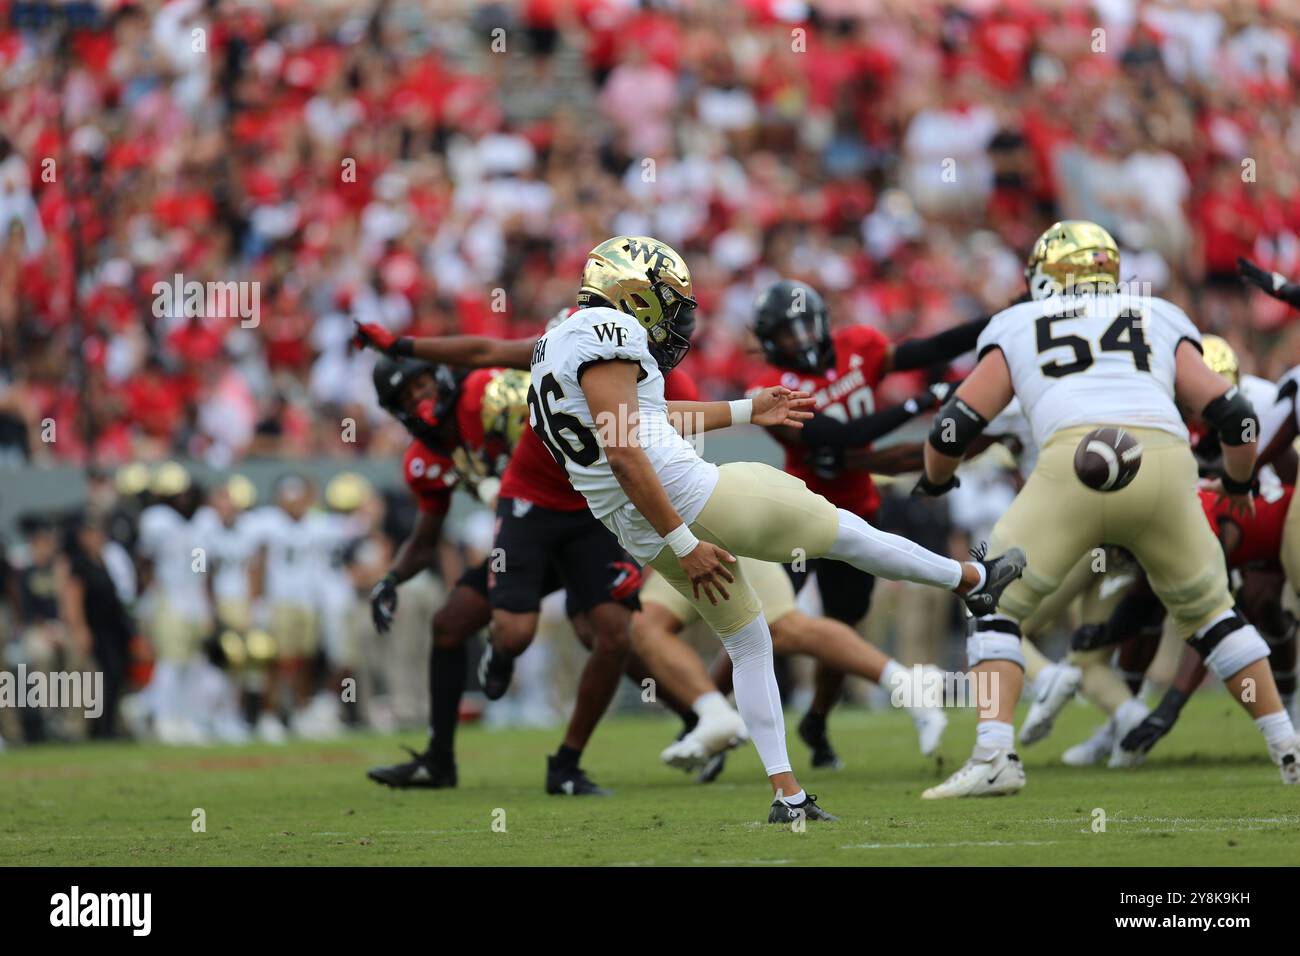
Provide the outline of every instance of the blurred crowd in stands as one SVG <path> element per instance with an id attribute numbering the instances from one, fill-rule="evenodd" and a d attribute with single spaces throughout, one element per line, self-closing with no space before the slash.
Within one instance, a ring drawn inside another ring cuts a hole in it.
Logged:
<path id="1" fill-rule="evenodd" d="M 778 276 L 806 279 L 826 294 L 836 323 L 873 323 L 893 335 L 924 334 L 997 308 L 1019 294 L 1025 246 L 1053 218 L 1078 215 L 1103 223 L 1124 245 L 1126 277 L 1147 282 L 1236 345 L 1248 370 L 1267 375 L 1300 361 L 1300 344 L 1280 305 L 1245 293 L 1232 275 L 1238 254 L 1284 272 L 1300 273 L 1300 28 L 1297 5 L 1236 0 L 732 0 L 521 0 L 459 4 L 450 0 L 87 0 L 55 3 L 0 0 L 0 460 L 114 464 L 182 455 L 222 466 L 246 457 L 393 453 L 405 439 L 371 398 L 367 357 L 347 349 L 354 317 L 411 333 L 530 334 L 571 297 L 585 251 L 612 233 L 653 233 L 689 255 L 701 305 L 697 347 L 686 364 L 709 396 L 736 394 L 756 360 L 746 333 L 755 291 Z M 157 284 L 234 283 L 257 306 L 252 320 L 222 298 L 188 310 Z M 343 438 L 346 419 L 359 423 L 355 442 Z"/>

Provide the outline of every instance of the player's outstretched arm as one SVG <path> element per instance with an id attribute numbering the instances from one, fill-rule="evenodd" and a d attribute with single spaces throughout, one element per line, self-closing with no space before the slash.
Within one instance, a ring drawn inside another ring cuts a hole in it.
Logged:
<path id="1" fill-rule="evenodd" d="M 1225 493 L 1233 501 L 1233 512 L 1250 514 L 1254 510 L 1250 496 L 1260 429 L 1259 420 L 1249 400 L 1234 386 L 1206 365 L 1199 350 L 1188 339 L 1179 343 L 1176 353 L 1175 392 L 1177 400 L 1185 407 L 1194 411 L 1208 424 L 1216 430 L 1223 448 L 1224 474 L 1222 481 Z"/>
<path id="2" fill-rule="evenodd" d="M 445 515 L 421 511 L 413 528 L 399 547 L 390 570 L 372 589 L 370 597 L 372 620 L 376 628 L 381 634 L 386 632 L 391 625 L 397 607 L 397 585 L 411 578 L 420 571 L 433 565 L 438 555 L 438 546 Z"/>
<path id="3" fill-rule="evenodd" d="M 928 367 L 945 363 L 975 348 L 980 335 L 991 320 L 991 316 L 984 316 L 925 338 L 910 339 L 890 347 L 883 366 L 882 375 L 892 371 L 903 371 Z"/>
<path id="4" fill-rule="evenodd" d="M 636 386 L 640 366 L 634 362 L 616 359 L 597 362 L 587 367 L 579 380 L 599 437 L 613 474 L 631 503 L 673 550 L 693 584 L 697 597 L 701 588 L 712 604 L 717 604 L 716 592 L 724 601 L 730 597 L 724 585 L 735 580 L 725 563 L 735 563 L 735 557 L 712 543 L 698 541 L 672 505 L 645 451 L 638 443 L 636 431 L 631 425 L 640 409 Z"/>
<path id="5" fill-rule="evenodd" d="M 939 406 L 950 394 L 951 386 L 946 383 L 939 383 L 900 404 L 844 422 L 825 414 L 814 415 L 797 435 L 776 429 L 776 437 L 785 440 L 798 440 L 807 445 L 840 448 L 858 448 L 868 445 L 912 420 L 916 416 Z"/>
<path id="6" fill-rule="evenodd" d="M 1238 273 L 1244 283 L 1254 286 L 1294 308 L 1300 309 L 1300 283 L 1290 281 L 1283 274 L 1265 270 L 1249 260 L 1239 257 L 1237 261 Z"/>
<path id="7" fill-rule="evenodd" d="M 812 408 L 816 401 L 806 393 L 791 390 L 782 386 L 773 386 L 757 391 L 751 398 L 728 401 L 705 402 L 676 400 L 667 403 L 670 421 L 680 434 L 686 435 L 749 423 L 762 426 L 801 429 L 806 421 L 813 418 Z"/>
<path id="8" fill-rule="evenodd" d="M 1009 369 L 1000 348 L 987 353 L 968 377 L 937 413 L 924 453 L 925 469 L 913 493 L 928 495 L 941 495 L 957 485 L 955 473 L 967 450 L 987 425 L 1011 400 L 1014 393 Z"/>
<path id="9" fill-rule="evenodd" d="M 501 367 L 528 370 L 536 338 L 510 340 L 498 340 L 482 336 L 409 337 L 395 336 L 382 326 L 375 323 L 354 322 L 355 328 L 353 343 L 358 348 L 368 347 L 395 357 L 410 356 L 430 362 L 465 368 Z"/>

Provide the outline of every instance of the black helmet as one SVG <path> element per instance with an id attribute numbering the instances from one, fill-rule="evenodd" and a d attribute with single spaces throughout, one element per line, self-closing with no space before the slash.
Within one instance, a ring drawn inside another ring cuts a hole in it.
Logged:
<path id="1" fill-rule="evenodd" d="M 414 436 L 427 444 L 434 440 L 429 423 L 407 415 L 401 405 L 401 396 L 406 385 L 421 374 L 430 374 L 434 377 L 437 389 L 433 416 L 436 423 L 443 421 L 456 405 L 465 373 L 441 364 L 436 364 L 412 357 L 394 357 L 385 355 L 380 357 L 373 370 L 373 381 L 380 406 L 400 421 Z"/>
<path id="2" fill-rule="evenodd" d="M 835 358 L 828 311 L 824 300 L 816 290 L 804 283 L 791 280 L 781 280 L 766 289 L 757 299 L 754 329 L 769 363 L 779 368 L 808 373 L 822 372 L 834 365 Z"/>

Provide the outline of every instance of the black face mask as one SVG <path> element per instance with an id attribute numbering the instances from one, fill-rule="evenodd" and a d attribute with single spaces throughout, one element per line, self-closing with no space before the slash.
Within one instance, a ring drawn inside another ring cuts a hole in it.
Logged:
<path id="1" fill-rule="evenodd" d="M 652 280 L 651 291 L 657 296 L 663 311 L 670 318 L 664 324 L 665 334 L 663 342 L 650 342 L 649 350 L 662 372 L 670 371 L 682 361 L 689 350 L 695 326 L 695 312 L 697 304 L 694 300 L 683 296 L 667 285 L 657 280 Z"/>
<path id="2" fill-rule="evenodd" d="M 695 325 L 694 306 L 682 303 L 676 314 L 668 324 L 666 340 L 662 343 L 650 345 L 649 350 L 663 373 L 672 370 L 683 360 L 690 348 Z"/>
<path id="3" fill-rule="evenodd" d="M 774 337 L 768 350 L 770 360 L 779 367 L 799 372 L 819 374 L 834 365 L 835 359 L 833 341 L 830 335 L 828 325 L 823 318 L 802 316 L 787 321 L 782 331 L 788 333 L 779 337 L 787 341 L 778 343 Z"/>

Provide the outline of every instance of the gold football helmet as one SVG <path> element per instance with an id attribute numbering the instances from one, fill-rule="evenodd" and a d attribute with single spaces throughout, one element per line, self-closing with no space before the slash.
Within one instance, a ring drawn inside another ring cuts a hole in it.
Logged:
<path id="1" fill-rule="evenodd" d="M 638 236 L 619 236 L 607 240 L 591 250 L 583 270 L 577 304 L 580 309 L 605 305 L 634 316 L 647 332 L 651 352 L 664 372 L 676 366 L 689 349 L 697 302 L 692 296 L 692 279 L 682 257 L 668 245 L 650 237 Z"/>
<path id="2" fill-rule="evenodd" d="M 526 371 L 509 369 L 495 373 L 485 387 L 482 398 L 481 415 L 484 432 L 489 438 L 498 437 L 504 441 L 508 449 L 514 449 L 529 418 L 528 401 L 527 397 L 530 384 L 530 375 Z"/>
<path id="3" fill-rule="evenodd" d="M 1209 368 L 1235 385 L 1239 384 L 1240 375 L 1239 362 L 1234 350 L 1226 340 L 1217 335 L 1207 334 L 1202 337 L 1202 348 L 1204 361 Z"/>
<path id="4" fill-rule="evenodd" d="M 1117 244 L 1105 229 L 1093 222 L 1082 220 L 1064 220 L 1054 224 L 1037 239 L 1028 258 L 1025 275 L 1032 298 L 1038 300 L 1065 293 L 1081 285 L 1116 287 L 1119 281 L 1120 258 Z"/>
<path id="5" fill-rule="evenodd" d="M 347 513 L 355 511 L 369 499 L 372 493 L 372 488 L 368 480 L 356 473 L 344 471 L 334 476 L 326 485 L 324 497 L 327 507 L 333 511 Z"/>

